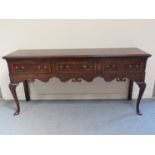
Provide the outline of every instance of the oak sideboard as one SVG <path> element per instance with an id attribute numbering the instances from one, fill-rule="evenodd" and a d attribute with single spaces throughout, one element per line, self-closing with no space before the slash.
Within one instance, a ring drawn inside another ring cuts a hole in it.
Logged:
<path id="1" fill-rule="evenodd" d="M 52 77 L 56 77 L 63 82 L 70 80 L 74 82 L 80 82 L 83 80 L 90 82 L 92 82 L 95 77 L 102 77 L 106 81 L 111 81 L 115 79 L 118 81 L 124 81 L 129 80 L 128 94 L 127 99 L 130 100 L 132 99 L 132 95 L 133 83 L 134 81 L 139 87 L 139 94 L 137 99 L 136 110 L 137 114 L 141 115 L 139 108 L 140 102 L 146 86 L 145 79 L 145 73 L 147 58 L 151 56 L 151 55 L 137 48 L 104 48 L 100 49 L 98 48 L 96 49 L 42 49 L 22 50 L 18 50 L 14 52 L 3 57 L 7 61 L 9 73 L 10 81 L 9 87 L 10 89 L 16 104 L 16 111 L 13 115 L 18 115 L 20 112 L 20 106 L 16 91 L 16 88 L 20 82 L 23 82 L 26 99 L 28 101 L 30 100 L 30 96 L 28 86 L 28 80 L 33 80 L 37 79 L 46 82 Z"/>

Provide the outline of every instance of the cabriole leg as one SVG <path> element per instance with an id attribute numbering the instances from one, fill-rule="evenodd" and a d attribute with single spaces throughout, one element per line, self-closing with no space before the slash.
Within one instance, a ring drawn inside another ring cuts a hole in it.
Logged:
<path id="1" fill-rule="evenodd" d="M 142 114 L 139 109 L 140 102 L 143 95 L 144 91 L 146 87 L 146 83 L 144 82 L 136 82 L 139 87 L 139 93 L 137 101 L 136 110 L 138 115 L 142 115 Z"/>
<path id="2" fill-rule="evenodd" d="M 16 113 L 15 111 L 14 116 L 19 114 L 20 112 L 20 107 L 17 95 L 16 91 L 16 87 L 17 87 L 19 83 L 10 83 L 9 86 L 11 92 L 16 104 Z"/>

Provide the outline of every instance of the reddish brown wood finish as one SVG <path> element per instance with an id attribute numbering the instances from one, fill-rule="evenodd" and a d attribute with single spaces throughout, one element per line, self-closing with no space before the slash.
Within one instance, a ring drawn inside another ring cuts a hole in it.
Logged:
<path id="1" fill-rule="evenodd" d="M 133 85 L 133 81 L 131 80 L 129 80 L 129 84 L 128 93 L 128 100 L 132 100 L 132 95 Z"/>
<path id="2" fill-rule="evenodd" d="M 29 90 L 28 81 L 26 80 L 24 81 L 23 82 L 23 83 L 25 94 L 26 101 L 30 101 L 30 97 Z"/>
<path id="3" fill-rule="evenodd" d="M 19 114 L 20 108 L 18 99 L 16 93 L 16 87 L 20 82 L 24 82 L 24 87 L 26 99 L 28 101 L 30 100 L 28 88 L 27 80 L 33 80 L 38 79 L 46 83 L 50 78 L 55 77 L 59 78 L 63 83 L 71 79 L 74 82 L 79 82 L 83 80 L 90 82 L 96 77 L 103 77 L 105 81 L 112 81 L 114 78 L 118 81 L 126 81 L 126 78 L 130 80 L 128 97 L 129 101 L 132 97 L 132 88 L 133 82 L 137 83 L 140 89 L 138 98 L 137 103 L 137 114 L 141 114 L 139 110 L 139 104 L 146 86 L 145 81 L 145 72 L 146 62 L 147 58 L 151 56 L 151 55 L 139 49 L 135 48 L 115 48 L 111 49 L 69 49 L 61 50 L 57 49 L 49 50 L 20 50 L 12 53 L 4 57 L 7 61 L 9 70 L 10 80 L 10 89 L 17 105 L 17 109 L 15 115 Z"/>

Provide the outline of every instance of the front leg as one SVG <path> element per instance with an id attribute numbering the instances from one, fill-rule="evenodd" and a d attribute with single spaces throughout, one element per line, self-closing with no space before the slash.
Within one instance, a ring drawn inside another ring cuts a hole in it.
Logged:
<path id="1" fill-rule="evenodd" d="M 16 91 L 16 87 L 17 87 L 19 83 L 10 83 L 9 86 L 11 92 L 16 104 L 16 113 L 15 111 L 14 116 L 19 114 L 20 112 L 20 107 L 17 95 Z"/>
<path id="2" fill-rule="evenodd" d="M 139 93 L 137 101 L 136 110 L 138 115 L 142 115 L 142 114 L 139 109 L 140 102 L 143 95 L 144 91 L 146 87 L 146 83 L 144 82 L 136 82 L 139 87 Z"/>

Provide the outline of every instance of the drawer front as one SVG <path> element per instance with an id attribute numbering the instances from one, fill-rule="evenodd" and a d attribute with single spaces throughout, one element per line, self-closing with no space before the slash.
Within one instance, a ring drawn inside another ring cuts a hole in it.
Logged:
<path id="1" fill-rule="evenodd" d="M 120 72 L 118 71 L 123 72 L 140 72 L 145 70 L 145 62 L 140 60 L 130 60 L 126 59 L 128 60 L 103 60 L 102 63 L 102 71 L 107 72 Z"/>
<path id="2" fill-rule="evenodd" d="M 56 72 L 59 73 L 95 73 L 96 71 L 96 63 L 92 61 L 58 61 L 60 62 L 56 62 Z"/>
<path id="3" fill-rule="evenodd" d="M 11 65 L 12 71 L 14 73 L 50 73 L 51 69 L 50 67 L 50 63 L 31 63 L 25 64 L 19 63 L 15 63 Z"/>
<path id="4" fill-rule="evenodd" d="M 139 72 L 144 70 L 144 62 L 142 62 L 138 60 L 136 61 L 128 61 L 123 63 L 122 66 L 123 70 L 125 71 L 134 72 Z"/>

